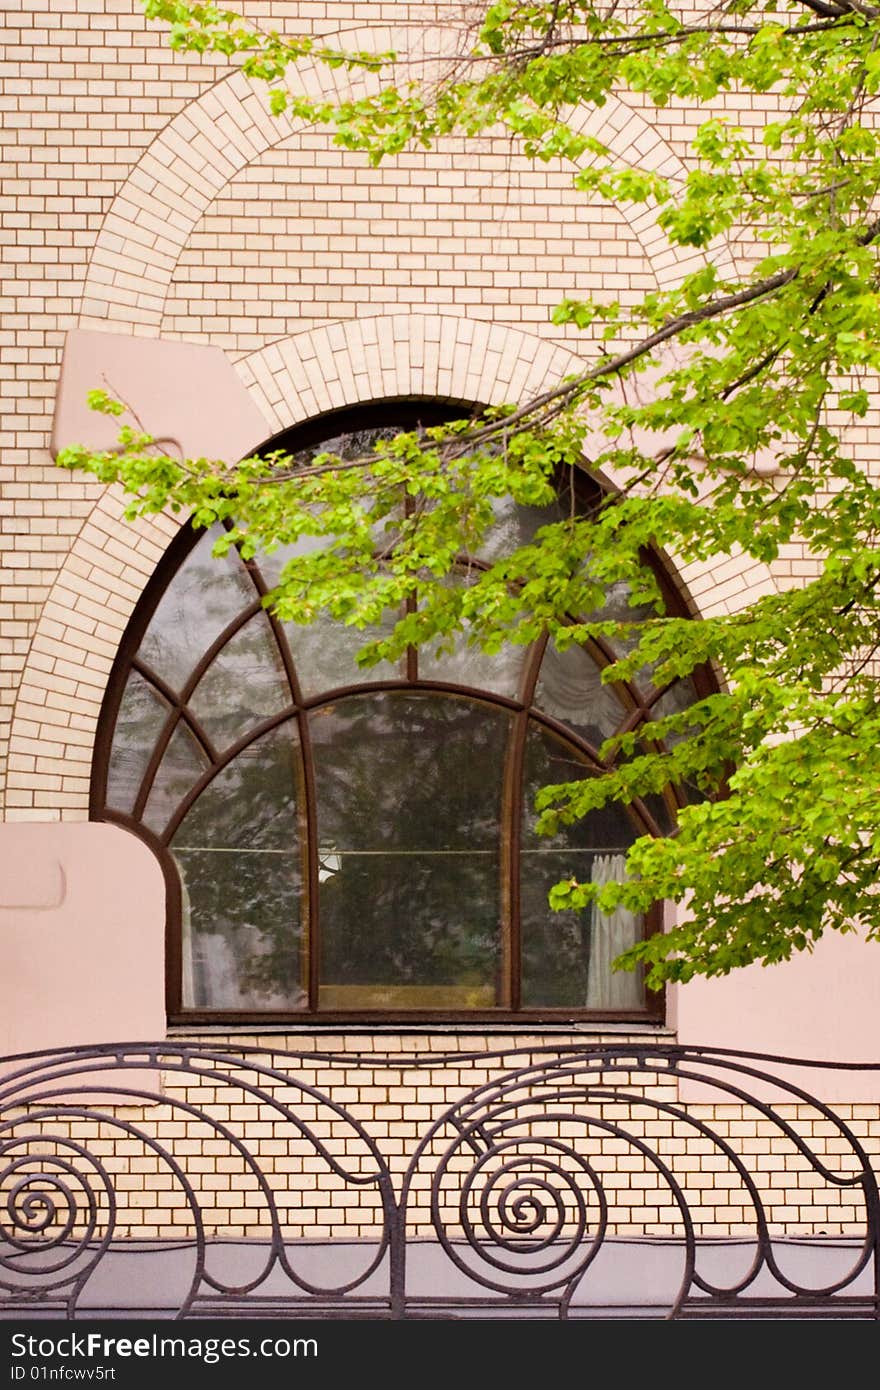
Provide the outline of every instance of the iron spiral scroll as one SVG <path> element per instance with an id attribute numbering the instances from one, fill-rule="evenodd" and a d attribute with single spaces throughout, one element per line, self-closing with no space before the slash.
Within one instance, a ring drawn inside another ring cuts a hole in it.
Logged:
<path id="1" fill-rule="evenodd" d="M 34 1154 L 33 1147 L 45 1142 L 40 1131 L 35 1131 L 0 1141 L 0 1181 L 5 1196 L 0 1212 L 0 1285 L 8 1289 L 16 1286 L 2 1275 L 30 1275 L 43 1290 L 61 1288 L 86 1279 L 114 1235 L 116 1202 L 112 1181 L 105 1167 L 80 1144 L 55 1138 L 55 1154 Z M 50 1112 L 44 1112 L 33 1119 L 49 1118 Z"/>
<path id="2" fill-rule="evenodd" d="M 603 1046 L 536 1057 L 474 1089 L 441 1115 L 420 1143 L 404 1184 L 403 1204 L 419 1207 L 419 1174 L 430 1170 L 430 1220 L 437 1242 L 475 1291 L 564 1318 L 638 1307 L 664 1317 L 776 1315 L 880 1316 L 880 1205 L 876 1177 L 867 1153 L 847 1121 L 785 1074 L 812 1064 L 751 1054 L 670 1047 Z M 821 1247 L 822 1261 L 804 1277 L 800 1272 L 805 1244 L 786 1233 L 777 1208 L 785 1206 L 787 1181 L 809 1190 L 817 1207 L 833 1193 L 851 1199 L 860 1233 Z M 723 1241 L 707 1233 L 706 1176 L 717 1189 L 737 1191 L 736 1232 Z M 616 1306 L 608 1294 L 608 1282 L 615 1283 L 612 1260 L 639 1215 L 644 1283 L 635 1264 Z M 709 1113 L 718 1106 L 737 1109 L 741 1130 L 763 1131 L 764 1162 L 741 1151 L 742 1138 Z M 633 1208 L 633 1190 L 651 1199 Z M 824 1152 L 810 1137 L 824 1129 Z"/>
<path id="3" fill-rule="evenodd" d="M 302 1066 L 281 1070 L 273 1064 L 277 1056 L 254 1049 L 227 1052 L 199 1045 L 176 1046 L 166 1043 L 72 1049 L 13 1059 L 0 1076 L 0 1309 L 53 1308 L 69 1319 L 82 1314 L 81 1299 L 108 1254 L 131 1251 L 142 1264 L 169 1246 L 177 1256 L 173 1316 L 186 1317 L 199 1307 L 235 1313 L 248 1301 L 268 1312 L 299 1304 L 332 1305 L 354 1294 L 387 1262 L 395 1203 L 387 1164 L 363 1126 L 323 1092 L 301 1079 Z M 361 1192 L 370 1204 L 377 1235 L 354 1270 L 349 1263 L 343 1278 L 316 1278 L 298 1263 L 298 1245 L 287 1232 L 292 1184 L 275 1181 L 264 1153 L 266 1126 L 279 1135 L 267 1148 L 297 1155 L 295 1170 L 323 1167 L 341 1185 Z M 197 1132 L 203 1149 L 222 1155 L 241 1187 L 251 1231 L 230 1275 L 222 1241 L 211 1228 L 211 1192 L 187 1156 Z M 156 1197 L 175 1217 L 181 1236 L 144 1245 L 130 1225 L 131 1175 L 119 1149 L 148 1159 Z M 256 1134 L 233 1122 L 236 1107 L 258 1118 Z M 168 1290 L 163 1290 L 163 1315 L 168 1315 Z M 116 1162 L 100 1155 L 116 1148 Z"/>

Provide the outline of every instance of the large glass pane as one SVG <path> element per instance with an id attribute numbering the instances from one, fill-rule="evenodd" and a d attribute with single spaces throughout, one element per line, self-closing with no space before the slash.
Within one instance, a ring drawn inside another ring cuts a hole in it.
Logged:
<path id="1" fill-rule="evenodd" d="M 572 514 L 571 492 L 567 489 L 554 504 L 541 508 L 517 506 L 510 498 L 496 499 L 493 504 L 496 520 L 490 530 L 482 547 L 476 553 L 478 559 L 490 562 L 503 558 L 519 547 L 533 542 L 538 528 L 564 520 Z M 658 615 L 652 605 L 633 605 L 629 585 L 620 581 L 608 587 L 604 604 L 589 614 L 583 615 L 583 621 L 609 619 L 629 623 L 640 623 Z M 637 633 L 606 640 L 621 657 L 628 654 L 636 644 Z M 637 683 L 647 691 L 652 691 L 652 667 L 644 666 L 638 674 Z M 588 569 L 590 561 L 587 554 L 583 561 L 584 569 Z M 576 504 L 575 511 L 581 510 Z"/>
<path id="2" fill-rule="evenodd" d="M 200 681 L 189 702 L 189 707 L 219 749 L 227 747 L 261 720 L 279 712 L 293 701 L 282 661 L 267 618 L 258 613 L 220 651 Z"/>
<path id="3" fill-rule="evenodd" d="M 183 998 L 185 1006 L 215 1009 L 299 1009 L 307 1007 L 305 966 L 303 956 L 302 857 L 297 815 L 301 797 L 301 758 L 295 726 L 288 722 L 247 747 L 205 789 L 179 827 L 170 847 L 180 871 L 183 888 Z"/>
<path id="4" fill-rule="evenodd" d="M 156 742 L 169 711 L 167 704 L 136 671 L 132 671 L 126 683 L 114 732 L 107 777 L 107 805 L 116 810 L 130 813 L 133 809 L 141 783 Z"/>
<path id="5" fill-rule="evenodd" d="M 455 697 L 390 692 L 352 697 L 314 711 L 310 717 L 318 802 L 321 931 L 320 1002 L 322 1009 L 369 1008 L 485 1008 L 497 1005 L 501 939 L 500 820 L 509 716 L 503 711 Z"/>
<path id="6" fill-rule="evenodd" d="M 662 834 L 671 834 L 675 827 L 678 802 L 671 785 L 659 793 L 646 793 L 637 798 L 636 807 L 643 807 L 652 818 L 657 829 Z M 656 742 L 644 744 L 641 742 L 641 736 L 646 730 L 650 730 L 650 723 L 646 722 L 638 726 L 635 731 L 640 737 L 633 754 L 617 752 L 614 759 L 615 766 L 630 762 L 644 754 L 647 748 L 656 747 Z M 654 824 L 648 829 L 654 833 Z"/>
<path id="7" fill-rule="evenodd" d="M 567 502 L 561 499 L 546 507 L 527 507 L 518 505 L 509 497 L 491 499 L 494 518 L 483 543 L 475 553 L 476 557 L 486 562 L 493 562 L 509 555 L 515 550 L 532 542 L 539 528 L 562 521 L 570 514 Z"/>
<path id="8" fill-rule="evenodd" d="M 267 589 L 273 590 L 280 584 L 283 571 L 288 564 L 326 548 L 333 539 L 332 535 L 325 536 L 305 534 L 292 543 L 280 544 L 270 553 L 261 552 L 255 557 Z M 399 509 L 392 509 L 387 517 L 374 523 L 373 533 L 377 550 L 385 550 L 397 537 Z M 370 504 L 364 503 L 365 508 Z"/>
<path id="9" fill-rule="evenodd" d="M 636 605 L 632 603 L 629 585 L 621 581 L 608 587 L 605 603 L 583 619 L 595 621 L 609 619 L 628 624 L 642 624 L 659 616 L 653 606 L 648 604 Z M 628 655 L 636 647 L 640 634 L 637 628 L 627 634 L 603 638 L 620 658 Z M 653 677 L 654 663 L 643 665 L 636 674 L 635 683 L 644 692 L 653 692 Z"/>
<path id="10" fill-rule="evenodd" d="M 177 726 L 156 773 L 143 815 L 144 823 L 160 835 L 182 800 L 209 765 L 199 745 L 185 724 L 181 721 Z"/>
<path id="11" fill-rule="evenodd" d="M 204 534 L 179 568 L 158 605 L 140 645 L 138 656 L 153 669 L 177 692 L 181 690 L 201 656 L 239 612 L 257 598 L 257 593 L 236 551 L 232 550 L 223 558 L 215 558 L 210 551 L 223 530 L 214 526 Z"/>
<path id="12" fill-rule="evenodd" d="M 547 645 L 539 673 L 534 699 L 534 706 L 570 727 L 582 738 L 597 749 L 623 722 L 626 712 L 620 695 L 612 685 L 602 685 L 600 667 L 588 648 L 574 645 L 561 650 L 552 639 Z"/>
<path id="13" fill-rule="evenodd" d="M 624 853 L 639 831 L 623 807 L 613 805 L 591 813 L 586 818 L 551 837 L 536 834 L 535 794 L 544 785 L 581 780 L 592 773 L 576 749 L 534 724 L 528 733 L 524 771 L 524 811 L 521 856 L 522 1000 L 523 1008 L 620 1010 L 644 1008 L 644 994 L 640 976 L 610 971 L 613 959 L 643 935 L 642 920 L 619 909 L 611 918 L 592 909 L 581 912 L 554 912 L 546 901 L 551 886 L 567 878 L 603 883 L 622 874 Z"/>
<path id="14" fill-rule="evenodd" d="M 651 715 L 656 719 L 677 713 L 697 703 L 701 697 L 691 676 L 677 680 L 651 707 Z M 694 803 L 704 800 L 708 793 L 692 779 L 684 779 L 678 787 L 679 794 L 683 793 L 687 802 Z M 686 730 L 667 733 L 664 741 L 670 748 L 682 740 L 693 737 L 699 726 L 690 725 Z M 666 832 L 670 827 L 659 821 L 661 828 Z"/>
<path id="15" fill-rule="evenodd" d="M 684 677 L 674 682 L 652 706 L 651 713 L 653 718 L 662 718 L 679 713 L 697 703 L 700 698 L 691 677 Z M 667 733 L 664 741 L 669 745 L 673 745 L 682 739 L 692 736 L 693 725 L 688 730 Z"/>
<path id="16" fill-rule="evenodd" d="M 464 633 L 456 633 L 453 639 L 452 650 L 436 654 L 436 647 L 426 643 L 418 652 L 418 671 L 420 679 L 441 681 L 516 698 L 520 692 L 523 675 L 523 668 L 532 647 L 506 643 L 496 654 L 485 653 L 479 646 L 468 644 Z M 477 581 L 463 574 L 448 583 L 463 586 Z"/>
<path id="17" fill-rule="evenodd" d="M 348 431 L 328 438 L 311 448 L 299 451 L 292 456 L 295 463 L 307 468 L 317 453 L 332 453 L 347 461 L 372 455 L 375 443 L 382 439 L 391 439 L 410 428 L 400 424 Z M 294 543 L 278 546 L 271 554 L 262 553 L 257 556 L 259 567 L 268 586 L 272 590 L 279 584 L 282 570 L 289 561 L 323 548 L 329 542 L 327 537 L 304 535 Z M 378 523 L 376 529 L 376 544 L 384 547 L 392 537 L 394 526 L 393 512 L 387 522 Z"/>
<path id="18" fill-rule="evenodd" d="M 307 625 L 284 623 L 284 629 L 293 657 L 298 681 L 304 699 L 344 686 L 401 678 L 405 673 L 405 660 L 395 663 L 383 661 L 369 668 L 360 668 L 356 663 L 357 653 L 369 642 L 388 636 L 398 620 L 397 612 L 388 611 L 380 625 L 364 629 L 348 626 L 324 616 Z"/>
<path id="19" fill-rule="evenodd" d="M 405 659 L 395 663 L 383 662 L 369 668 L 359 668 L 356 662 L 357 653 L 368 643 L 389 636 L 401 615 L 397 609 L 385 611 L 379 624 L 364 628 L 351 627 L 323 613 L 311 624 L 284 623 L 284 630 L 293 658 L 302 695 L 306 699 L 343 686 L 399 678 L 405 675 Z M 306 536 L 293 545 L 281 546 L 271 555 L 260 557 L 260 567 L 269 589 L 278 586 L 284 566 L 290 561 L 324 547 L 326 539 Z M 385 542 L 377 534 L 377 544 Z M 377 437 L 378 431 L 366 432 Z"/>
<path id="20" fill-rule="evenodd" d="M 267 588 L 271 590 L 277 587 L 280 581 L 282 571 L 287 563 L 324 547 L 327 538 L 314 536 L 303 536 L 296 543 L 280 545 L 270 553 L 261 552 L 256 555 L 256 562 Z"/>

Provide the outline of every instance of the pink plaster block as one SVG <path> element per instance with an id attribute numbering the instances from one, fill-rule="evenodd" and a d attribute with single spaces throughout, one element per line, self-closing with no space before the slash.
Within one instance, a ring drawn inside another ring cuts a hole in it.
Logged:
<path id="1" fill-rule="evenodd" d="M 0 1056 L 51 1048 L 116 1041 L 161 1040 L 165 1034 L 164 985 L 165 884 L 161 868 L 150 850 L 131 833 L 106 823 L 0 823 Z M 156 1089 L 156 1073 L 137 1073 L 138 1083 Z M 113 1084 L 124 1084 L 132 1074 L 119 1073 Z"/>
<path id="2" fill-rule="evenodd" d="M 677 991 L 676 1019 L 679 1042 L 737 1049 L 830 1062 L 875 1063 L 875 1068 L 861 1071 L 805 1068 L 787 1070 L 786 1078 L 823 1100 L 831 1102 L 880 1102 L 880 1036 L 876 1025 L 880 1012 L 880 943 L 867 941 L 855 933 L 844 935 L 831 931 L 817 943 L 812 953 L 800 952 L 789 961 L 770 966 L 753 965 L 717 979 L 695 979 Z M 705 1088 L 685 1082 L 683 1094 L 694 1101 L 707 1098 Z"/>

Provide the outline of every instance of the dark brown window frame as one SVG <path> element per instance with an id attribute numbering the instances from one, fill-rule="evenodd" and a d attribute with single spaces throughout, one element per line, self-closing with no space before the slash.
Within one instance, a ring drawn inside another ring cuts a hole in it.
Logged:
<path id="1" fill-rule="evenodd" d="M 266 612 L 259 600 L 268 590 L 257 564 L 245 564 L 255 586 L 255 600 L 231 621 L 198 659 L 178 696 L 135 653 L 174 574 L 205 533 L 184 523 L 149 580 L 129 622 L 113 666 L 98 721 L 90 793 L 90 819 L 115 823 L 140 837 L 158 857 L 166 882 L 166 1004 L 169 1024 L 313 1027 L 384 1024 L 539 1025 L 664 1022 L 665 992 L 649 993 L 644 1010 L 521 1009 L 518 1004 L 521 979 L 518 866 L 523 784 L 522 769 L 527 731 L 533 721 L 578 747 L 586 759 L 601 766 L 595 752 L 566 725 L 531 705 L 546 640 L 539 638 L 529 656 L 526 677 L 518 699 L 441 681 L 416 679 L 413 659 L 408 662 L 407 677 L 338 687 L 306 700 L 301 698 L 291 653 L 280 623 L 267 613 L 294 700 L 289 707 L 254 726 L 219 755 L 208 733 L 185 703 L 215 656 L 255 613 Z M 509 904 L 503 949 L 509 994 L 508 1007 L 467 1010 L 317 1010 L 317 851 L 314 793 L 304 798 L 308 849 L 307 899 L 311 905 L 305 943 L 310 978 L 308 1010 L 219 1010 L 185 1007 L 182 1002 L 182 881 L 167 843 L 198 795 L 245 746 L 289 720 L 298 724 L 308 785 L 315 787 L 309 737 L 303 737 L 307 712 L 345 696 L 391 690 L 438 692 L 509 710 L 517 722 L 517 735 L 506 775 L 513 789 L 501 857 L 507 862 Z M 131 815 L 106 805 L 108 773 L 113 736 L 126 683 L 132 670 L 139 671 L 169 704 L 165 727 L 157 740 Z M 409 398 L 383 401 L 324 414 L 268 440 L 260 452 L 281 448 L 293 452 L 312 448 L 341 433 L 389 425 L 404 429 L 468 415 L 477 407 L 460 402 Z M 181 801 L 160 838 L 140 818 L 162 756 L 180 722 L 186 725 L 212 764 Z M 644 557 L 657 579 L 669 614 L 690 616 L 689 606 L 658 553 L 646 552 Z M 622 682 L 630 708 L 626 729 L 642 723 L 668 687 L 657 690 L 646 700 Z M 637 825 L 653 835 L 664 833 L 644 803 L 636 800 L 628 810 Z M 692 675 L 700 697 L 718 689 L 711 672 L 703 668 Z M 645 936 L 663 929 L 663 904 L 658 904 L 645 916 Z M 610 646 L 598 638 L 592 644 L 603 665 L 614 658 Z M 585 474 L 580 483 L 587 497 L 598 495 L 598 484 Z M 678 792 L 669 789 L 670 809 L 684 804 Z"/>

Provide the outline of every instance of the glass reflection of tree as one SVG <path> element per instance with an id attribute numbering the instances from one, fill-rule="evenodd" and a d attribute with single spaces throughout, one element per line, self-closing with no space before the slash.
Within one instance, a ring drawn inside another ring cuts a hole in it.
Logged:
<path id="1" fill-rule="evenodd" d="M 403 693 L 351 697 L 313 712 L 311 720 L 318 802 L 318 832 L 326 866 L 339 865 L 335 872 L 325 870 L 321 891 L 321 976 L 325 1006 L 355 997 L 362 1007 L 403 998 L 445 1006 L 494 1006 L 501 940 L 500 829 L 503 770 L 509 717 L 502 711 L 461 699 Z"/>
<path id="2" fill-rule="evenodd" d="M 693 703 L 698 691 L 690 680 L 660 692 L 646 669 L 629 686 L 601 684 L 600 668 L 631 643 L 602 640 L 561 651 L 548 642 L 533 693 L 521 788 L 515 786 L 510 723 L 523 719 L 491 698 L 519 702 L 534 650 L 511 646 L 490 657 L 459 639 L 453 653 L 437 656 L 424 649 L 397 662 L 359 669 L 354 658 L 365 641 L 388 634 L 395 612 L 373 631 L 358 631 L 323 616 L 313 626 L 274 625 L 259 608 L 259 593 L 276 585 L 283 564 L 323 544 L 311 537 L 261 557 L 251 575 L 234 550 L 221 561 L 210 554 L 219 530 L 213 527 L 180 561 L 143 630 L 136 656 L 120 667 L 118 711 L 107 763 L 106 810 L 110 816 L 167 840 L 175 809 L 206 770 L 264 720 L 286 721 L 245 748 L 208 783 L 170 839 L 184 889 L 184 1008 L 289 1013 L 306 1009 L 309 970 L 319 972 L 320 1009 L 466 1009 L 504 1007 L 519 985 L 523 1009 L 596 1009 L 595 941 L 603 931 L 593 915 L 550 912 L 547 891 L 563 878 L 586 878 L 624 851 L 641 827 L 618 806 L 598 812 L 549 840 L 534 833 L 533 795 L 543 785 L 590 775 L 590 758 L 576 743 L 596 749 L 608 735 Z M 455 582 L 474 583 L 480 566 L 533 540 L 538 527 L 560 520 L 582 505 L 563 478 L 558 503 L 542 509 L 496 502 L 494 528 Z M 306 815 L 306 782 L 286 664 L 291 656 L 312 744 L 315 805 Z M 380 435 L 398 433 L 398 424 L 340 433 L 302 452 L 307 463 L 318 447 L 349 457 L 364 455 Z M 628 588 L 616 585 L 597 614 L 636 621 L 648 611 L 632 607 Z M 406 688 L 358 693 L 359 685 L 415 679 L 460 687 L 460 695 Z M 519 875 L 521 978 L 513 979 L 503 938 L 516 930 L 517 895 L 506 874 Z M 659 830 L 671 829 L 674 797 L 646 799 Z M 319 921 L 307 892 L 306 858 L 317 848 Z M 318 846 L 307 844 L 307 820 L 316 816 Z M 392 538 L 394 519 L 376 537 L 384 548 Z M 218 642 L 200 679 L 196 669 Z"/>
<path id="3" fill-rule="evenodd" d="M 132 671 L 128 677 L 117 720 L 108 770 L 107 787 L 107 804 L 127 814 L 132 811 L 157 738 L 169 712 L 168 705 L 137 671 Z"/>
<path id="4" fill-rule="evenodd" d="M 267 616 L 258 613 L 236 632 L 215 657 L 190 697 L 189 707 L 218 749 L 222 750 L 247 733 L 260 721 L 277 713 L 291 704 L 292 698 L 281 658 Z"/>
<path id="5" fill-rule="evenodd" d="M 591 774 L 582 754 L 563 739 L 533 724 L 529 731 L 525 753 L 522 845 L 521 853 L 522 1006 L 583 1009 L 586 1003 L 591 959 L 591 912 L 551 912 L 546 898 L 553 885 L 571 876 L 588 881 L 596 855 L 624 852 L 639 831 L 621 806 L 611 804 L 549 837 L 536 835 L 534 801 L 537 790 L 548 784 L 578 780 Z"/>
<path id="6" fill-rule="evenodd" d="M 162 597 L 145 632 L 137 656 L 164 678 L 171 688 L 179 691 L 191 673 L 194 663 L 244 607 L 255 600 L 256 593 L 239 556 L 234 550 L 221 559 L 212 555 L 212 547 L 223 532 L 218 525 L 204 533 L 178 570 Z"/>
<path id="7" fill-rule="evenodd" d="M 172 841 L 172 851 L 180 869 L 188 901 L 192 954 L 192 999 L 187 1001 L 196 1007 L 303 1008 L 307 1002 L 304 994 L 301 843 L 297 823 L 301 761 L 294 727 L 288 722 L 245 748 L 204 790 L 180 825 Z"/>

